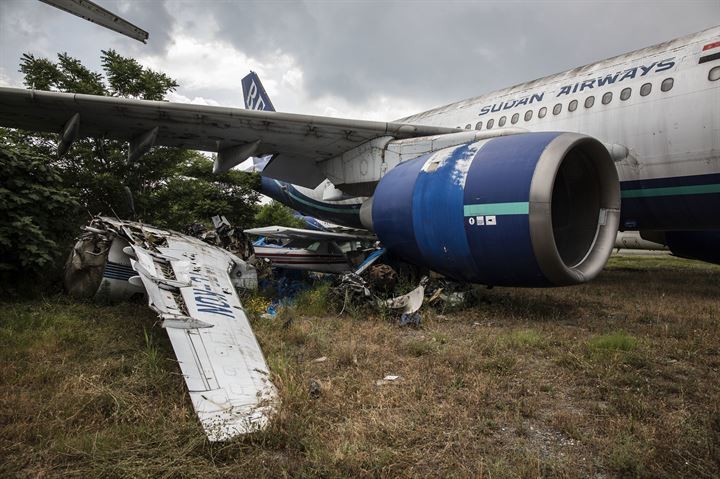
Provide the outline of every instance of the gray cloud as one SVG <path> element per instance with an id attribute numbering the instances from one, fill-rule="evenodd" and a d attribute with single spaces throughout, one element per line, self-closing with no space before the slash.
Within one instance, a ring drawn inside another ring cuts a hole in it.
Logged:
<path id="1" fill-rule="evenodd" d="M 226 3 L 216 4 L 212 11 L 220 28 L 216 35 L 232 42 L 239 50 L 268 62 L 279 51 L 291 55 L 304 70 L 308 92 L 313 98 L 329 93 L 352 102 L 367 102 L 378 93 L 406 98 L 423 97 L 436 104 L 475 95 L 514 83 L 525 81 L 709 27 L 720 18 L 720 2 L 481 2 L 371 2 L 304 2 L 291 4 L 267 2 L 238 5 Z"/>
<path id="2" fill-rule="evenodd" d="M 16 65 L 23 50 L 50 57 L 64 50 L 99 70 L 99 49 L 112 48 L 127 56 L 163 56 L 176 35 L 227 42 L 246 55 L 266 65 L 275 62 L 279 54 L 289 55 L 303 71 L 305 102 L 331 96 L 370 110 L 380 96 L 430 107 L 522 82 L 710 27 L 720 18 L 719 0 L 607 2 L 541 2 L 533 1 L 475 2 L 389 1 L 337 2 L 251 2 L 167 0 L 163 1 L 97 0 L 105 6 L 150 32 L 150 42 L 146 46 L 32 0 L 5 0 L 0 3 L 0 73 L 15 83 L 20 80 Z M 224 102 L 229 92 L 214 92 L 201 88 L 184 90 L 186 96 L 198 95 Z"/>

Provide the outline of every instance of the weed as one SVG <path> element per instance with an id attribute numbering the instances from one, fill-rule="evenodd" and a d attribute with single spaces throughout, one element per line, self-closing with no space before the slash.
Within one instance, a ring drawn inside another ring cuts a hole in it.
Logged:
<path id="1" fill-rule="evenodd" d="M 608 334 L 601 335 L 591 338 L 588 342 L 589 347 L 593 350 L 626 351 L 630 351 L 635 349 L 637 345 L 637 340 L 633 337 L 622 331 L 619 331 Z"/>

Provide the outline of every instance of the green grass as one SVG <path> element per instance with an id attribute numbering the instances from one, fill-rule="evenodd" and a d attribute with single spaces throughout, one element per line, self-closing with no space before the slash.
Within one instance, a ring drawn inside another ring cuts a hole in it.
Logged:
<path id="1" fill-rule="evenodd" d="M 610 268 L 591 284 L 578 287 L 540 290 L 501 288 L 479 291 L 476 304 L 440 316 L 425 310 L 421 328 L 402 328 L 384 315 L 337 316 L 327 309 L 323 292 L 308 292 L 284 318 L 270 320 L 257 317 L 266 307 L 263 297 L 248 297 L 245 303 L 281 396 L 281 407 L 267 431 L 222 444 L 208 444 L 198 423 L 165 332 L 156 325 L 156 316 L 143 304 L 104 306 L 76 303 L 60 295 L 36 301 L 0 302 L 0 477 L 481 477 L 504 478 L 547 477 L 716 477 L 720 466 L 720 300 L 720 268 L 683 260 L 636 258 L 612 259 Z M 307 391 L 311 380 L 321 384 L 320 398 L 311 398 Z M 376 385 L 388 373 L 402 376 L 398 382 Z"/>
<path id="2" fill-rule="evenodd" d="M 588 344 L 592 350 L 626 351 L 630 351 L 636 348 L 637 344 L 637 340 L 633 337 L 621 331 L 602 335 L 591 338 L 588 342 Z"/>

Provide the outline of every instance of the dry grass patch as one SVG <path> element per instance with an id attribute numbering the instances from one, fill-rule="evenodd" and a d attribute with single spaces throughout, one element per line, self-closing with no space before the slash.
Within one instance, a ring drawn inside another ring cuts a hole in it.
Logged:
<path id="1" fill-rule="evenodd" d="M 674 259 L 634 258 L 611 261 L 610 268 L 589 286 L 548 290 L 502 289 L 482 290 L 475 306 L 440 315 L 426 311 L 420 329 L 402 328 L 381 316 L 337 317 L 324 306 L 322 293 L 308 292 L 299 304 L 276 319 L 252 319 L 282 398 L 282 407 L 267 431 L 223 444 L 207 444 L 194 414 L 167 338 L 154 324 L 154 315 L 143 305 L 96 306 L 73 303 L 63 298 L 0 305 L 0 476 L 5 477 L 418 477 L 714 477 L 720 468 L 720 385 L 716 379 L 720 364 L 720 268 Z M 400 380 L 376 383 L 386 375 L 400 375 Z M 319 395 L 310 396 L 310 384 L 319 385 Z M 262 311 L 261 300 L 249 310 Z"/>

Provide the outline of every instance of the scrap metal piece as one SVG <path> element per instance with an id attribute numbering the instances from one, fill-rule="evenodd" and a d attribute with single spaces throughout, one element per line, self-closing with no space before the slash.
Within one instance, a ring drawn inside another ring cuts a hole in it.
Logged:
<path id="1" fill-rule="evenodd" d="M 134 222 L 101 217 L 95 218 L 76 247 L 81 253 L 74 251 L 68 263 L 103 269 L 101 286 L 95 286 L 98 291 L 105 290 L 112 294 L 120 288 L 131 288 L 135 291 L 146 291 L 149 305 L 162 319 L 162 326 L 169 336 L 196 412 L 209 440 L 220 441 L 262 429 L 267 425 L 278 404 L 277 390 L 271 381 L 268 367 L 233 284 L 238 282 L 248 287 L 258 287 L 255 272 L 247 263 L 231 253 L 192 237 Z M 125 262 L 121 268 L 112 260 Z M 83 268 L 74 267 L 75 274 Z"/>
<path id="2" fill-rule="evenodd" d="M 427 282 L 427 278 L 423 278 L 418 286 L 407 294 L 390 299 L 382 302 L 385 306 L 394 309 L 398 309 L 402 308 L 403 314 L 412 314 L 419 310 L 423 303 L 425 286 Z"/>

